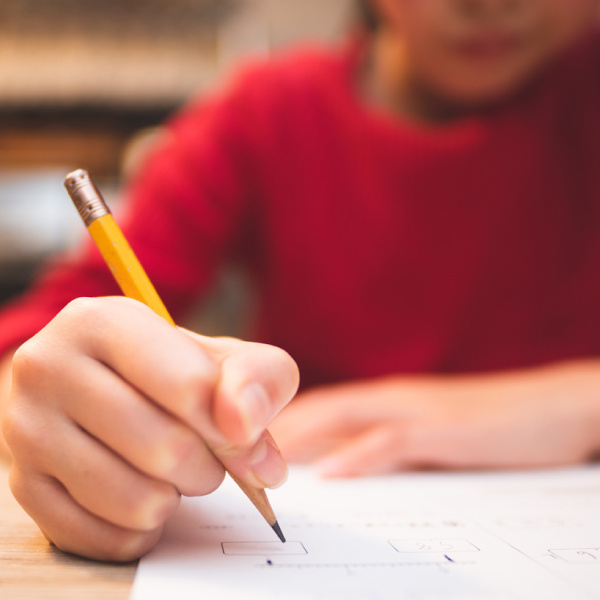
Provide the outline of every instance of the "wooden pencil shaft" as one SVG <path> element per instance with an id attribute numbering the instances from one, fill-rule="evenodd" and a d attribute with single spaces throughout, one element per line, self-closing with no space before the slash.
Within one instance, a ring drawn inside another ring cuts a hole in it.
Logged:
<path id="1" fill-rule="evenodd" d="M 97 218 L 88 226 L 88 230 L 103 257 L 125 296 L 135 299 L 147 305 L 157 314 L 174 326 L 175 324 L 155 289 L 111 214 L 106 214 Z"/>
<path id="2" fill-rule="evenodd" d="M 270 526 L 272 527 L 278 522 L 268 500 L 265 490 L 263 489 L 250 486 L 229 472 L 229 475 L 251 501 Z"/>

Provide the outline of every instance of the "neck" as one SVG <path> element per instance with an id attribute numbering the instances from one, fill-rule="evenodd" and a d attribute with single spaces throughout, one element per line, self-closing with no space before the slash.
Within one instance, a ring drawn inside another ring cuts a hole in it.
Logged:
<path id="1" fill-rule="evenodd" d="M 373 37 L 368 58 L 365 62 L 362 79 L 363 92 L 368 102 L 413 121 L 435 124 L 448 123 L 466 116 L 468 110 L 438 95 L 424 83 L 411 68 L 404 41 L 397 36 L 388 32 L 385 27 L 381 27 Z"/>

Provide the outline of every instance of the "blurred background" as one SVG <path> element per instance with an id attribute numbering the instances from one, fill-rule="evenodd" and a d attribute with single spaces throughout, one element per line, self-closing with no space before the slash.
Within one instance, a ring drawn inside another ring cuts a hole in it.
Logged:
<path id="1" fill-rule="evenodd" d="M 0 0 L 0 303 L 24 288 L 42 259 L 50 253 L 68 248 L 85 233 L 62 185 L 65 174 L 76 167 L 88 168 L 110 202 L 127 167 L 127 161 L 143 143 L 146 135 L 192 95 L 202 94 L 238 61 L 250 56 L 267 56 L 300 40 L 336 41 L 343 35 L 353 14 L 354 0 Z"/>

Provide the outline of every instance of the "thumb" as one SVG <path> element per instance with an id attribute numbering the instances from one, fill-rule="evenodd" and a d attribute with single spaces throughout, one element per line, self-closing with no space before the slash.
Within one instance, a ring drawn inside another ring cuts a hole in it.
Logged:
<path id="1" fill-rule="evenodd" d="M 230 351 L 223 355 L 221 362 L 221 374 L 216 387 L 212 408 L 212 417 L 217 428 L 230 444 L 245 446 L 256 443 L 259 438 L 277 414 L 286 406 L 296 393 L 299 379 L 297 367 L 289 355 L 279 348 L 263 344 L 243 342 L 236 340 L 223 340 L 223 344 L 229 344 Z"/>

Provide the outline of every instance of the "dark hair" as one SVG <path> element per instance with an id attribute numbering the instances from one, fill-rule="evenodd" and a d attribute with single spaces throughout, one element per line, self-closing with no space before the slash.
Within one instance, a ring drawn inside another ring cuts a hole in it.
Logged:
<path id="1" fill-rule="evenodd" d="M 361 21 L 368 30 L 375 30 L 377 27 L 379 22 L 378 17 L 374 9 L 370 0 L 357 0 L 358 7 L 359 17 Z"/>

